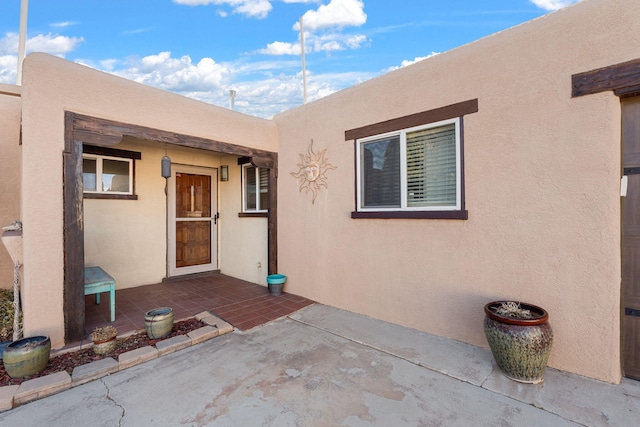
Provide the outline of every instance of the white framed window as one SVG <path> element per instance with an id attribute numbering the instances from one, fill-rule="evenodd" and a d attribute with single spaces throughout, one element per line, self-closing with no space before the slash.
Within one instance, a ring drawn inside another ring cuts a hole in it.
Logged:
<path id="1" fill-rule="evenodd" d="M 134 159 L 90 154 L 83 154 L 83 185 L 85 194 L 120 195 L 133 195 Z"/>
<path id="2" fill-rule="evenodd" d="M 460 118 L 456 118 L 360 139 L 356 141 L 357 169 L 357 212 L 414 211 L 457 211 L 462 209 L 462 165 Z"/>
<path id="3" fill-rule="evenodd" d="M 250 164 L 244 164 L 242 167 L 243 174 L 242 175 L 243 183 L 242 187 L 243 193 L 243 212 L 247 212 L 251 213 L 258 212 L 268 212 L 268 202 L 269 198 L 268 191 L 269 169 L 256 167 Z"/>

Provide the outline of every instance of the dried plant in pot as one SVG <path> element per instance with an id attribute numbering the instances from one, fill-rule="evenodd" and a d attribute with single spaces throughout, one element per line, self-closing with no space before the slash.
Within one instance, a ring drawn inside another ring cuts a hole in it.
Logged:
<path id="1" fill-rule="evenodd" d="M 14 292 L 11 290 L 0 289 L 0 359 L 3 358 L 4 349 L 15 339 L 14 327 L 16 323 L 14 320 L 15 313 L 14 300 Z M 17 321 L 19 332 L 18 337 L 21 337 L 22 323 L 22 313 L 20 312 L 18 316 L 18 323 Z"/>
<path id="2" fill-rule="evenodd" d="M 109 325 L 102 327 L 97 327 L 91 334 L 91 338 L 93 342 L 93 349 L 94 353 L 99 354 L 106 354 L 111 352 L 115 350 L 117 345 L 117 330 L 114 326 Z"/>
<path id="3" fill-rule="evenodd" d="M 485 305 L 484 331 L 496 363 L 505 376 L 519 382 L 536 384 L 542 382 L 544 373 L 550 353 L 553 339 L 553 333 L 550 325 L 548 312 L 540 307 L 530 304 L 513 301 L 494 301 Z"/>

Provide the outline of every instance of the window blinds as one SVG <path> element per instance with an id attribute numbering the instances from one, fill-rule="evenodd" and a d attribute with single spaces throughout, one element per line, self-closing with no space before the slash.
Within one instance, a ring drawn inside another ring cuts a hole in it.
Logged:
<path id="1" fill-rule="evenodd" d="M 455 206 L 457 191 L 456 168 L 456 147 L 455 124 L 413 132 L 407 134 L 406 148 L 407 156 L 407 207 L 442 206 Z"/>

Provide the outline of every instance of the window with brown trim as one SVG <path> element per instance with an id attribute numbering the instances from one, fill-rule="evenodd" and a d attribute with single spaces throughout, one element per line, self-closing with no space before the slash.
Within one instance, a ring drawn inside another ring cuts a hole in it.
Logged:
<path id="1" fill-rule="evenodd" d="M 242 165 L 243 172 L 242 176 L 243 184 L 242 188 L 243 192 L 243 213 L 262 213 L 264 214 L 268 212 L 268 203 L 269 199 L 268 190 L 268 186 L 269 170 L 264 168 L 259 168 L 249 164 Z"/>
<path id="2" fill-rule="evenodd" d="M 141 153 L 107 148 L 105 147 L 83 146 L 83 190 L 85 198 L 116 199 L 136 199 L 134 181 L 135 183 L 135 159 L 141 159 Z"/>
<path id="3" fill-rule="evenodd" d="M 466 102 L 397 119 L 346 132 L 346 136 L 355 136 L 356 175 L 356 210 L 351 214 L 352 218 L 415 218 L 438 219 L 468 219 L 464 198 L 463 115 L 477 111 L 477 99 Z M 427 119 L 436 119 L 430 122 L 418 122 Z"/>

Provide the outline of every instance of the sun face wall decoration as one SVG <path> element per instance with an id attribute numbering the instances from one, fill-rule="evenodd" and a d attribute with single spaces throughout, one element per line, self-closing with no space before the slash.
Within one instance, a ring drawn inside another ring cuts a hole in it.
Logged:
<path id="1" fill-rule="evenodd" d="M 322 187 L 328 188 L 326 172 L 331 169 L 337 169 L 337 167 L 329 164 L 325 156 L 326 148 L 318 153 L 314 152 L 313 147 L 313 138 L 310 143 L 306 154 L 300 154 L 300 163 L 297 164 L 298 168 L 298 172 L 291 172 L 292 176 L 298 179 L 300 193 L 304 190 L 306 194 L 312 193 L 312 204 L 314 204 L 318 193 Z"/>

